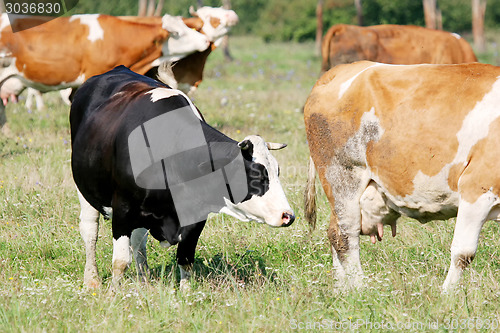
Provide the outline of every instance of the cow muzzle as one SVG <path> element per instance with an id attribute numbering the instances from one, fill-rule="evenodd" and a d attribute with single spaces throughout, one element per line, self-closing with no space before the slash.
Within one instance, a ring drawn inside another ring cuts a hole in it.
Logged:
<path id="1" fill-rule="evenodd" d="M 295 220 L 295 215 L 290 211 L 284 211 L 281 218 L 282 222 L 282 227 L 287 227 L 291 225 Z"/>

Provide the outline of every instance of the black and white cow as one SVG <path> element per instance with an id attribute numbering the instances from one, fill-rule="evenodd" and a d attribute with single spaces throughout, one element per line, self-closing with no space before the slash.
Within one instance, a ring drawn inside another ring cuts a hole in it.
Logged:
<path id="1" fill-rule="evenodd" d="M 186 95 L 157 81 L 135 73 L 122 65 L 104 74 L 92 77 L 81 86 L 75 96 L 70 115 L 72 143 L 72 169 L 81 204 L 80 231 L 86 247 L 86 260 L 84 283 L 90 287 L 100 286 L 95 256 L 98 228 L 99 214 L 112 219 L 113 243 L 112 275 L 114 284 L 118 283 L 134 257 L 140 275 L 144 277 L 148 271 L 146 252 L 147 231 L 164 246 L 178 244 L 177 259 L 181 274 L 181 284 L 186 283 L 191 271 L 197 242 L 209 212 L 223 212 L 245 221 L 252 220 L 277 227 L 288 226 L 296 219 L 278 179 L 278 164 L 268 149 L 282 149 L 284 144 L 266 143 L 260 136 L 249 136 L 239 143 L 210 127 Z"/>

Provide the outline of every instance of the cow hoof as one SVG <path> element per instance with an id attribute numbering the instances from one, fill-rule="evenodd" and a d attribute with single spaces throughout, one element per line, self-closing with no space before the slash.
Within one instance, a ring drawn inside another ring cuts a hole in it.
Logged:
<path id="1" fill-rule="evenodd" d="M 96 289 L 100 287 L 101 285 L 101 283 L 99 279 L 91 279 L 85 282 L 85 286 L 89 289 Z"/>
<path id="2" fill-rule="evenodd" d="M 181 279 L 180 281 L 179 290 L 184 293 L 189 292 L 191 292 L 192 289 L 188 279 Z"/>

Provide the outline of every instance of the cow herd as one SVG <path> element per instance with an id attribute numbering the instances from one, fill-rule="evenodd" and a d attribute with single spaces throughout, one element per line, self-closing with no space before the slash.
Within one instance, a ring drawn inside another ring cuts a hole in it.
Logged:
<path id="1" fill-rule="evenodd" d="M 38 17 L 0 17 L 0 50 L 6 65 L 0 75 L 0 127 L 6 124 L 5 105 L 27 87 L 42 92 L 72 88 L 70 122 L 72 146 L 72 169 L 81 207 L 80 230 L 86 249 L 84 283 L 89 287 L 100 286 L 95 254 L 100 214 L 112 220 L 113 245 L 112 284 L 117 285 L 134 259 L 140 276 L 145 278 L 148 272 L 146 244 L 148 232 L 165 247 L 176 245 L 182 286 L 186 284 L 191 273 L 196 245 L 210 212 L 222 212 L 244 221 L 255 221 L 277 227 L 288 227 L 296 220 L 278 178 L 280 166 L 269 151 L 284 148 L 285 144 L 266 142 L 261 136 L 249 135 L 239 143 L 211 127 L 187 95 L 199 86 L 207 57 L 239 19 L 233 10 L 205 7 L 191 11 L 192 17 L 116 17 L 104 15 L 78 15 L 45 21 Z M 411 26 L 386 25 L 367 27 L 335 25 L 326 33 L 322 46 L 322 75 L 314 86 L 304 106 L 304 120 L 310 155 L 304 214 L 309 223 L 316 225 L 316 173 L 332 208 L 328 233 L 337 278 L 352 287 L 364 284 L 360 258 L 360 235 L 368 235 L 373 243 L 383 238 L 385 225 L 391 226 L 392 237 L 396 235 L 398 218 L 403 215 L 425 222 L 457 217 L 451 252 L 451 264 L 442 290 L 448 291 L 456 286 L 464 270 L 474 258 L 482 225 L 488 220 L 500 220 L 500 172 L 495 171 L 495 150 L 500 144 L 500 68 L 479 63 L 468 43 L 457 34 Z"/>

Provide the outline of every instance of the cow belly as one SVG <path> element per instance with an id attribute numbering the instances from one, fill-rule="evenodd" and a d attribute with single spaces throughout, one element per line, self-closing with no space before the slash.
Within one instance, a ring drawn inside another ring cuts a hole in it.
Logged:
<path id="1" fill-rule="evenodd" d="M 447 219 L 456 216 L 458 208 L 459 197 L 458 193 L 451 190 L 448 186 L 445 178 L 439 174 L 433 177 L 424 176 L 420 171 L 413 181 L 413 185 L 414 189 L 412 193 L 404 196 L 398 195 L 388 190 L 382 186 L 377 185 L 377 189 L 381 194 L 387 207 L 391 210 L 403 215 L 416 219 L 423 223 L 434 220 L 438 220 Z"/>

